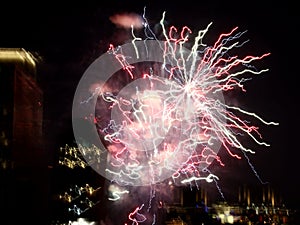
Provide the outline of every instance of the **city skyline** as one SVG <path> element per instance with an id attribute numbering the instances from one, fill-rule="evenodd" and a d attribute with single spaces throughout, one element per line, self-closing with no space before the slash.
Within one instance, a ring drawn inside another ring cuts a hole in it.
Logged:
<path id="1" fill-rule="evenodd" d="M 83 74 L 93 60 L 107 49 L 110 42 L 117 43 L 127 36 L 129 32 L 116 27 L 108 18 L 116 13 L 125 12 L 142 14 L 145 6 L 147 18 L 157 23 L 160 19 L 162 11 L 166 11 L 168 23 L 180 26 L 187 25 L 196 30 L 204 28 L 210 21 L 214 21 L 209 35 L 212 39 L 221 32 L 225 32 L 237 26 L 242 30 L 247 30 L 245 37 L 250 39 L 245 49 L 254 54 L 271 53 L 262 63 L 262 67 L 270 69 L 267 73 L 253 79 L 246 84 L 247 91 L 246 95 L 232 96 L 233 100 L 249 109 L 262 115 L 266 120 L 279 122 L 279 126 L 261 128 L 265 141 L 270 143 L 270 147 L 258 149 L 255 155 L 251 156 L 249 165 L 246 160 L 237 161 L 225 156 L 226 168 L 215 169 L 221 174 L 220 184 L 223 191 L 230 194 L 231 184 L 235 187 L 243 183 L 260 184 L 258 176 L 265 182 L 269 182 L 281 191 L 284 202 L 293 207 L 298 207 L 299 185 L 297 178 L 297 128 L 299 124 L 299 119 L 295 105 L 299 102 L 296 84 L 297 66 L 293 53 L 299 48 L 293 44 L 294 37 L 293 32 L 299 20 L 298 16 L 293 10 L 293 6 L 281 3 L 276 3 L 261 5 L 257 0 L 244 7 L 231 3 L 204 3 L 201 9 L 196 9 L 192 3 L 179 6 L 172 3 L 157 4 L 151 3 L 127 4 L 116 1 L 108 6 L 94 3 L 81 8 L 80 5 L 68 8 L 51 5 L 41 6 L 40 10 L 34 10 L 30 7 L 22 9 L 16 9 L 14 16 L 20 20 L 27 17 L 27 22 L 13 22 L 10 18 L 10 7 L 1 17 L 3 34 L 0 38 L 0 47 L 7 48 L 24 48 L 41 57 L 42 61 L 37 67 L 39 72 L 37 79 L 44 92 L 44 127 L 45 143 L 48 154 L 48 165 L 53 166 L 57 161 L 57 151 L 66 144 L 75 144 L 71 122 L 72 102 L 77 85 Z"/>

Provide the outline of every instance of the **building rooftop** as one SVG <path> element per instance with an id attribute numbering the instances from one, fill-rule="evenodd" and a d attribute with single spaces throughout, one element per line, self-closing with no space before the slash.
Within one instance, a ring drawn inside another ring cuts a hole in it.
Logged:
<path id="1" fill-rule="evenodd" d="M 38 61 L 36 57 L 31 53 L 23 48 L 0 48 L 0 63 L 14 63 L 19 64 L 27 68 L 31 71 L 32 75 L 36 75 L 36 62 Z"/>

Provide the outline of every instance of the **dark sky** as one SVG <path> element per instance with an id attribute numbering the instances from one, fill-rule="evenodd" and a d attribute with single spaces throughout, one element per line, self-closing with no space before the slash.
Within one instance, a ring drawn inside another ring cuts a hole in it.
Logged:
<path id="1" fill-rule="evenodd" d="M 209 22 L 213 22 L 209 35 L 218 35 L 238 26 L 240 31 L 248 30 L 245 36 L 251 41 L 239 51 L 248 50 L 253 54 L 260 55 L 267 52 L 272 53 L 269 57 L 263 60 L 263 67 L 269 68 L 269 72 L 255 78 L 246 85 L 247 95 L 235 96 L 247 110 L 258 112 L 265 120 L 279 122 L 279 126 L 261 127 L 266 142 L 272 146 L 259 152 L 251 159 L 257 171 L 263 179 L 279 187 L 288 203 L 295 204 L 299 199 L 299 184 L 298 133 L 299 122 L 298 111 L 299 95 L 297 91 L 298 75 L 298 53 L 299 49 L 297 36 L 300 18 L 295 6 L 287 1 L 217 1 L 183 1 L 179 3 L 172 1 L 128 1 L 106 1 L 71 3 L 66 5 L 43 2 L 36 5 L 17 7 L 13 5 L 1 6 L 0 21 L 0 47 L 23 48 L 35 52 L 44 59 L 38 75 L 38 79 L 44 92 L 45 132 L 49 151 L 53 151 L 61 145 L 72 142 L 72 128 L 71 121 L 72 99 L 80 78 L 91 62 L 108 48 L 108 43 L 116 41 L 117 28 L 107 19 L 113 14 L 123 12 L 134 12 L 142 15 L 144 6 L 146 6 L 146 17 L 151 21 L 159 22 L 163 11 L 167 12 L 166 19 L 169 23 L 179 27 L 186 25 L 195 30 L 202 30 Z M 229 182 L 239 179 L 248 179 L 244 176 L 254 177 L 249 170 L 246 174 L 240 171 L 239 164 L 229 161 L 230 169 L 223 171 L 225 181 Z M 50 154 L 49 164 L 52 159 Z"/>

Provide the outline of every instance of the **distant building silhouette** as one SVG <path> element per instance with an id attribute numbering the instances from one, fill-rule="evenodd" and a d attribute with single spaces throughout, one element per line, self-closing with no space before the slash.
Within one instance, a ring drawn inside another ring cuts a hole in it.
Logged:
<path id="1" fill-rule="evenodd" d="M 1 134 L 1 139 L 0 146 L 2 150 L 1 153 L 2 168 L 11 167 L 20 168 L 24 166 L 28 166 L 33 161 L 32 159 L 34 155 L 39 154 L 42 137 L 43 108 L 42 104 L 43 98 L 43 93 L 36 81 L 36 74 L 35 61 L 29 53 L 23 49 L 0 49 L 0 104 L 1 110 L 0 114 Z M 35 157 L 34 161 L 38 161 Z"/>
<path id="2" fill-rule="evenodd" d="M 16 224 L 21 220 L 33 220 L 43 213 L 46 206 L 45 192 L 46 192 L 47 177 L 44 172 L 48 170 L 45 163 L 45 153 L 42 146 L 43 132 L 43 93 L 37 82 L 36 75 L 36 62 L 33 56 L 27 51 L 23 49 L 8 48 L 0 49 L 0 177 L 1 181 L 0 190 L 0 210 L 1 218 L 12 221 L 6 224 Z"/>

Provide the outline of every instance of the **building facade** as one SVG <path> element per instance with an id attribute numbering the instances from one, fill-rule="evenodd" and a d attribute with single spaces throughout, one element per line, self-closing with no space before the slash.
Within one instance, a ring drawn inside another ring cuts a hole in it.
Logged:
<path id="1" fill-rule="evenodd" d="M 10 224 L 16 224 L 20 222 L 21 218 L 32 220 L 38 214 L 43 214 L 47 204 L 44 193 L 47 189 L 45 184 L 47 183 L 44 152 L 42 143 L 43 139 L 43 93 L 37 82 L 37 71 L 35 58 L 27 51 L 23 49 L 9 49 L 0 49 L 0 175 L 4 185 L 0 185 L 0 214 L 4 213 L 2 217 L 10 221 Z"/>

